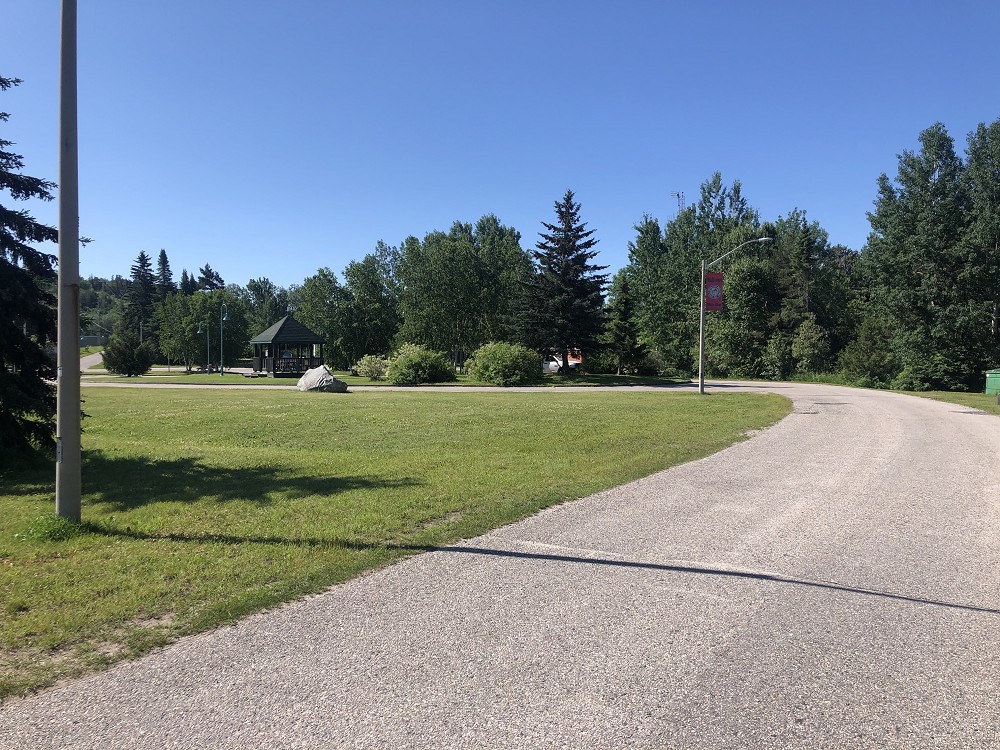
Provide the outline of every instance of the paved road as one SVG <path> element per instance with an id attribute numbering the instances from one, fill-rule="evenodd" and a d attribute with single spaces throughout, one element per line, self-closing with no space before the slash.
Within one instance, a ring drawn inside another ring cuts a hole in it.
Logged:
<path id="1" fill-rule="evenodd" d="M 103 352 L 98 352 L 93 354 L 87 355 L 81 358 L 80 365 L 80 371 L 84 372 L 103 363 Z"/>
<path id="2" fill-rule="evenodd" d="M 142 660 L 0 708 L 0 747 L 9 748 L 980 748 L 1000 746 L 1000 419 L 961 407 L 893 394 L 824 386 L 771 385 L 794 400 L 794 413 L 779 424 L 721 453 L 564 506 L 441 551 L 427 553 L 311 598 L 181 642 Z"/>

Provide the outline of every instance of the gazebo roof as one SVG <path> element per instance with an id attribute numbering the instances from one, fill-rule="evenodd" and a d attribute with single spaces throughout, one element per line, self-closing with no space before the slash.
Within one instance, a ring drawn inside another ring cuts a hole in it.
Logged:
<path id="1" fill-rule="evenodd" d="M 264 331 L 253 338 L 250 344 L 319 344 L 326 343 L 325 339 L 313 332 L 289 315 L 281 319 Z"/>

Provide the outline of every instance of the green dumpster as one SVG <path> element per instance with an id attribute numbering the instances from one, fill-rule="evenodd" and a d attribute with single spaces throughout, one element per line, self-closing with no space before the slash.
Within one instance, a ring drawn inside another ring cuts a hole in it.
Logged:
<path id="1" fill-rule="evenodd" d="M 1000 394 L 1000 369 L 986 371 L 986 383 L 985 392 L 987 395 Z"/>

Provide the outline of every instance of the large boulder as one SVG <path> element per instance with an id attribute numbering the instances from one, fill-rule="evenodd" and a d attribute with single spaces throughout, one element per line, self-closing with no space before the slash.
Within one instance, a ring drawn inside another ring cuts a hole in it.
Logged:
<path id="1" fill-rule="evenodd" d="M 336 378 L 324 364 L 320 366 L 306 371 L 297 383 L 297 388 L 301 391 L 315 391 L 339 393 L 343 393 L 347 392 L 348 388 L 346 383 Z"/>

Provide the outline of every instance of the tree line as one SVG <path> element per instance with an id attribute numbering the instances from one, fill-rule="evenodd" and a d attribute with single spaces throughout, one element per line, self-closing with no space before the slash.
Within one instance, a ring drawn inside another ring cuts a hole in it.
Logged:
<path id="1" fill-rule="evenodd" d="M 868 240 L 860 251 L 830 243 L 827 232 L 801 209 L 764 221 L 736 181 L 728 185 L 717 172 L 701 185 L 698 200 L 664 224 L 647 214 L 636 223 L 627 265 L 610 278 L 597 260 L 595 230 L 588 228 L 572 190 L 555 203 L 555 219 L 545 222 L 532 249 L 525 249 L 520 233 L 491 214 L 391 246 L 382 242 L 338 273 L 325 266 L 299 284 L 284 289 L 262 276 L 243 285 L 228 283 L 208 264 L 175 280 L 165 249 L 155 263 L 145 251 L 139 253 L 128 275 L 81 281 L 82 333 L 112 337 L 105 351 L 143 366 L 162 357 L 190 368 L 231 363 L 247 354 L 247 341 L 289 312 L 327 340 L 328 365 L 347 370 L 367 355 L 387 355 L 409 343 L 443 353 L 455 367 L 486 342 L 510 342 L 567 359 L 570 352 L 582 352 L 587 371 L 689 376 L 697 369 L 700 267 L 748 240 L 767 236 L 772 242 L 753 246 L 725 261 L 725 309 L 708 314 L 705 364 L 709 375 L 759 378 L 824 377 L 862 385 L 908 389 L 980 390 L 985 370 L 1000 363 L 1000 120 L 969 133 L 963 157 L 943 125 L 936 124 L 919 134 L 919 150 L 900 153 L 895 176 L 879 175 Z M 52 344 L 55 336 L 54 257 L 38 247 L 56 240 L 56 231 L 35 221 L 27 211 L 0 206 L 0 433 L 14 454 L 50 440 L 54 411 Z M 52 198 L 53 183 L 21 174 L 23 161 L 0 139 L 0 193 L 15 201 Z M 20 83 L 0 77 L 0 92 Z"/>
<path id="2" fill-rule="evenodd" d="M 940 123 L 919 134 L 920 151 L 901 153 L 895 176 L 879 175 L 868 241 L 860 251 L 829 243 L 828 233 L 801 208 L 766 222 L 748 200 L 738 180 L 728 185 L 717 172 L 701 185 L 698 199 L 663 225 L 647 214 L 636 224 L 627 264 L 610 279 L 597 264 L 595 231 L 588 228 L 571 190 L 555 206 L 555 222 L 544 222 L 533 251 L 524 249 L 520 233 L 492 214 L 392 246 L 379 242 L 373 252 L 347 266 L 339 277 L 328 268 L 285 290 L 262 278 L 241 286 L 216 284 L 216 295 L 240 311 L 248 332 L 260 332 L 288 310 L 327 339 L 329 365 L 347 370 L 366 354 L 388 354 L 406 342 L 445 353 L 455 367 L 484 342 L 505 341 L 565 357 L 572 349 L 584 352 L 588 371 L 689 376 L 697 370 L 700 267 L 752 238 L 771 239 L 725 261 L 725 309 L 709 314 L 706 335 L 706 370 L 709 375 L 774 379 L 821 376 L 847 383 L 912 390 L 980 390 L 986 370 L 1000 364 L 1000 127 L 999 121 L 969 133 L 964 159 Z M 201 296 L 188 312 L 177 299 L 164 308 L 158 326 L 185 344 L 168 337 L 162 351 L 197 362 L 198 339 L 190 331 L 220 300 Z M 156 273 L 140 284 L 135 269 L 125 289 L 148 288 L 145 298 L 164 293 L 164 253 Z M 206 265 L 186 292 L 207 287 L 213 272 Z M 186 338 L 171 333 L 183 320 Z M 240 355 L 234 338 L 232 356 Z"/>
<path id="3" fill-rule="evenodd" d="M 556 205 L 556 223 L 543 223 L 546 231 L 532 253 L 522 248 L 520 234 L 490 213 L 473 224 L 456 221 L 448 232 L 432 231 L 420 239 L 411 235 L 396 247 L 378 241 L 373 251 L 347 265 L 339 276 L 326 266 L 299 284 L 283 289 L 263 276 L 244 285 L 228 284 L 207 264 L 195 275 L 182 271 L 180 285 L 174 283 L 166 251 L 161 249 L 155 270 L 149 255 L 140 251 L 128 278 L 91 278 L 82 284 L 81 301 L 85 319 L 83 330 L 112 331 L 105 358 L 114 370 L 140 374 L 156 359 L 167 358 L 191 369 L 201 364 L 226 365 L 247 354 L 248 341 L 288 313 L 326 339 L 326 363 L 339 370 L 351 369 L 364 355 L 387 355 L 408 343 L 445 353 L 454 367 L 460 367 L 472 351 L 491 341 L 519 342 L 541 351 L 596 350 L 604 319 L 604 268 L 593 264 L 593 231 L 587 229 L 571 190 Z"/>

